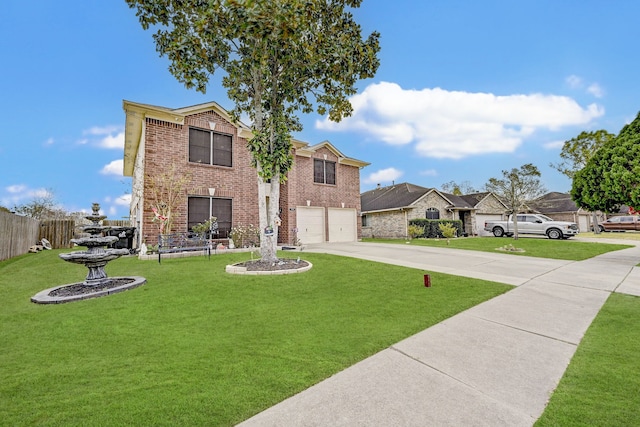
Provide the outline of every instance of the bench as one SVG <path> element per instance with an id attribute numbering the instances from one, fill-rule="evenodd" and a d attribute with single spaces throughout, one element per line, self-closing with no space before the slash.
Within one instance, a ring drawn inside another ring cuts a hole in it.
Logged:
<path id="1" fill-rule="evenodd" d="M 203 251 L 203 255 L 208 255 L 210 260 L 211 250 L 211 246 L 209 241 L 205 234 L 201 234 L 190 232 L 181 232 L 183 233 L 162 234 L 158 236 L 158 261 L 161 263 L 162 254 L 175 253 L 194 251 Z"/>

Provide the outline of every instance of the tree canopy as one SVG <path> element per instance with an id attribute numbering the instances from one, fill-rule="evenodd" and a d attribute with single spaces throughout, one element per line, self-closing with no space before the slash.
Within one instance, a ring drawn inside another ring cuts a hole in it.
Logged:
<path id="1" fill-rule="evenodd" d="M 583 168 L 591 157 L 603 146 L 608 142 L 615 138 L 615 135 L 610 133 L 605 130 L 589 131 L 582 131 L 578 136 L 564 142 L 560 156 L 562 161 L 555 164 L 551 162 L 550 166 L 572 179 L 575 173 Z"/>
<path id="2" fill-rule="evenodd" d="M 572 185 L 571 196 L 578 206 L 590 210 L 600 210 L 606 212 L 616 212 L 622 204 L 636 208 L 640 207 L 640 112 L 633 122 L 623 127 L 618 136 L 609 141 L 592 156 L 583 169 L 575 173 Z"/>
<path id="3" fill-rule="evenodd" d="M 463 181 L 459 183 L 452 180 L 441 185 L 441 188 L 444 192 L 456 195 L 462 195 L 474 193 L 478 192 L 473 186 L 470 181 Z"/>
<path id="4" fill-rule="evenodd" d="M 231 114 L 237 120 L 243 112 L 251 118 L 254 137 L 248 143 L 257 171 L 259 184 L 266 182 L 284 182 L 293 162 L 291 132 L 302 129 L 296 112 L 327 114 L 331 120 L 339 121 L 353 112 L 348 97 L 356 93 L 357 80 L 373 77 L 378 68 L 379 34 L 375 31 L 363 40 L 361 28 L 347 9 L 359 7 L 361 0 L 127 0 L 129 7 L 134 8 L 143 28 L 156 30 L 154 35 L 157 51 L 171 61 L 169 71 L 188 87 L 205 93 L 210 77 L 219 70 L 226 72 L 221 82 L 235 106 Z M 263 186 L 259 185 L 260 228 L 273 227 L 277 236 L 279 185 L 272 185 L 267 207 Z M 262 259 L 275 260 L 275 238 L 267 246 L 264 233 L 261 237 Z"/>

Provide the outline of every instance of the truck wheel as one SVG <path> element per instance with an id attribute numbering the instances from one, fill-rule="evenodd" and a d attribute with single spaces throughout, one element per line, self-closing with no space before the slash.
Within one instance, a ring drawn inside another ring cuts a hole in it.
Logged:
<path id="1" fill-rule="evenodd" d="M 503 237 L 504 235 L 504 230 L 500 227 L 496 227 L 493 229 L 493 233 L 495 237 Z"/>
<path id="2" fill-rule="evenodd" d="M 562 232 L 559 230 L 555 228 L 554 228 L 547 230 L 547 234 L 548 238 L 553 239 L 561 239 L 563 236 Z"/>

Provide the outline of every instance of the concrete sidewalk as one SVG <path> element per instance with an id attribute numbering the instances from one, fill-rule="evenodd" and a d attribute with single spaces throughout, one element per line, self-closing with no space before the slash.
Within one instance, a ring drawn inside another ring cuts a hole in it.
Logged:
<path id="1" fill-rule="evenodd" d="M 314 245 L 306 251 L 350 256 L 422 269 L 513 284 L 516 289 L 472 308 L 394 345 L 259 414 L 239 425 L 249 426 L 531 426 L 543 412 L 547 401 L 563 374 L 585 332 L 612 291 L 640 295 L 640 269 L 634 266 L 640 262 L 640 246 L 602 255 L 585 261 L 574 262 L 448 249 L 364 243 Z"/>

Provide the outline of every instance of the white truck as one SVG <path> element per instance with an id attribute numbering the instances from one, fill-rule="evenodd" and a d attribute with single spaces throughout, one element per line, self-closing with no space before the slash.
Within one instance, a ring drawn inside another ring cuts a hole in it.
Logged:
<path id="1" fill-rule="evenodd" d="M 556 221 L 544 215 L 538 214 L 517 214 L 517 226 L 518 234 L 528 234 L 545 235 L 551 239 L 567 239 L 578 234 L 579 230 L 577 224 L 572 222 Z M 492 232 L 495 237 L 512 236 L 515 229 L 512 214 L 507 221 L 486 221 L 484 225 L 484 231 Z"/>

